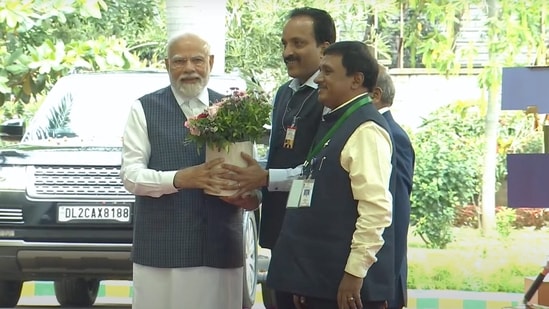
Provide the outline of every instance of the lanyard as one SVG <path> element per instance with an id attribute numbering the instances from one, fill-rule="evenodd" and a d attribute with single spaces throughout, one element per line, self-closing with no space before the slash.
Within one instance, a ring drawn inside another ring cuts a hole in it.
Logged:
<path id="1" fill-rule="evenodd" d="M 308 166 L 312 158 L 316 156 L 320 151 L 324 145 L 333 135 L 337 130 L 343 123 L 343 122 L 349 118 L 352 113 L 353 113 L 361 107 L 367 104 L 372 102 L 369 95 L 365 95 L 365 96 L 350 104 L 352 104 L 330 129 L 324 136 L 319 143 L 316 144 L 315 147 L 310 150 L 308 155 L 304 164 L 305 167 Z"/>

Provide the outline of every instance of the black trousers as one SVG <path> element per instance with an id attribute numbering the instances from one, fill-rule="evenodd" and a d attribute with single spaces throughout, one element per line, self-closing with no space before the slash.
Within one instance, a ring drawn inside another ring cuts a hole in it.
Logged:
<path id="1" fill-rule="evenodd" d="M 338 305 L 336 300 L 329 300 L 325 299 L 305 297 L 305 304 L 303 307 L 307 309 L 338 309 Z M 275 295 L 277 307 L 277 309 L 295 309 L 293 302 L 293 294 L 279 291 L 275 291 Z M 387 304 L 384 300 L 380 302 L 363 302 L 363 309 L 387 309 Z"/>
<path id="2" fill-rule="evenodd" d="M 295 307 L 293 303 L 293 294 L 285 292 L 279 291 L 275 291 L 275 293 L 276 309 L 295 309 Z"/>

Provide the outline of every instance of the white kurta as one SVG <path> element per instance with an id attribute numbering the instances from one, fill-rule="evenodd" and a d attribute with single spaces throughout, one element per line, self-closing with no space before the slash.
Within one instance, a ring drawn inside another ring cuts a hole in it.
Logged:
<path id="1" fill-rule="evenodd" d="M 242 309 L 243 281 L 243 268 L 223 269 L 207 267 L 172 268 L 157 268 L 140 265 L 133 263 L 133 292 L 132 309 Z M 148 139 L 146 119 L 141 105 L 137 100 L 132 107 L 124 137 L 125 145 L 134 151 L 124 151 L 123 156 L 121 174 L 125 187 L 133 194 L 156 197 L 177 192 L 173 185 L 173 179 L 176 171 L 156 171 L 147 169 L 150 153 L 150 143 Z M 186 103 L 174 93 L 181 108 L 187 118 L 198 115 L 208 106 L 209 98 L 206 87 L 197 99 Z"/>
<path id="2" fill-rule="evenodd" d="M 132 309 L 238 309 L 242 309 L 243 281 L 243 268 L 229 269 L 223 269 L 207 267 L 172 268 L 158 268 L 145 266 L 133 263 L 133 292 Z"/>

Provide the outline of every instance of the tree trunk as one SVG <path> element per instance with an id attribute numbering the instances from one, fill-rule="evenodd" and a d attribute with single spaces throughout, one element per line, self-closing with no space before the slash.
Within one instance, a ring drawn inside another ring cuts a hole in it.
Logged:
<path id="1" fill-rule="evenodd" d="M 496 225 L 495 208 L 496 167 L 497 163 L 497 142 L 498 120 L 500 111 L 499 90 L 500 82 L 496 80 L 502 77 L 495 68 L 492 68 L 488 74 L 493 74 L 492 82 L 488 86 L 488 98 L 485 122 L 486 126 L 485 137 L 486 141 L 485 146 L 482 188 L 482 201 L 481 205 L 482 209 L 482 231 L 484 235 L 492 234 L 495 230 Z M 496 0 L 487 0 L 488 8 L 488 18 L 492 19 L 496 18 L 497 10 L 497 4 Z M 489 56 L 489 65 L 495 65 L 497 61 L 497 55 L 494 51 L 490 51 Z M 497 42 L 497 37 L 488 37 L 489 44 L 493 44 Z M 490 35 L 497 36 L 497 31 L 488 31 Z M 495 27 L 494 23 L 489 23 L 489 27 Z"/>
<path id="2" fill-rule="evenodd" d="M 166 0 L 166 15 L 168 38 L 177 33 L 182 32 L 191 32 L 199 34 L 207 40 L 211 45 L 211 51 L 215 57 L 214 65 L 211 72 L 219 74 L 225 72 L 225 38 L 226 30 L 225 26 L 226 16 L 226 0 L 211 0 L 207 1 L 201 0 Z"/>
<path id="3" fill-rule="evenodd" d="M 483 172 L 482 193 L 482 201 L 481 205 L 482 209 L 482 231 L 484 235 L 488 235 L 494 232 L 496 227 L 495 206 L 496 169 L 497 161 L 497 142 L 498 120 L 500 109 L 498 97 L 499 95 L 499 89 L 498 85 L 491 85 L 488 90 L 488 98 L 485 122 L 486 126 L 485 139 L 486 139 L 485 148 Z"/>

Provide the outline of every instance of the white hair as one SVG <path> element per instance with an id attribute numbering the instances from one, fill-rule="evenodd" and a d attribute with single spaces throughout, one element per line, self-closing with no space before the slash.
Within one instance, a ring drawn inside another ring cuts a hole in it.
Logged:
<path id="1" fill-rule="evenodd" d="M 211 47 L 207 40 L 202 36 L 194 32 L 185 31 L 181 31 L 171 35 L 167 42 L 166 47 L 166 53 L 168 56 L 170 48 L 175 42 L 176 42 L 182 39 L 190 38 L 195 39 L 196 39 L 203 42 L 204 44 L 203 48 L 207 55 L 211 55 Z"/>

